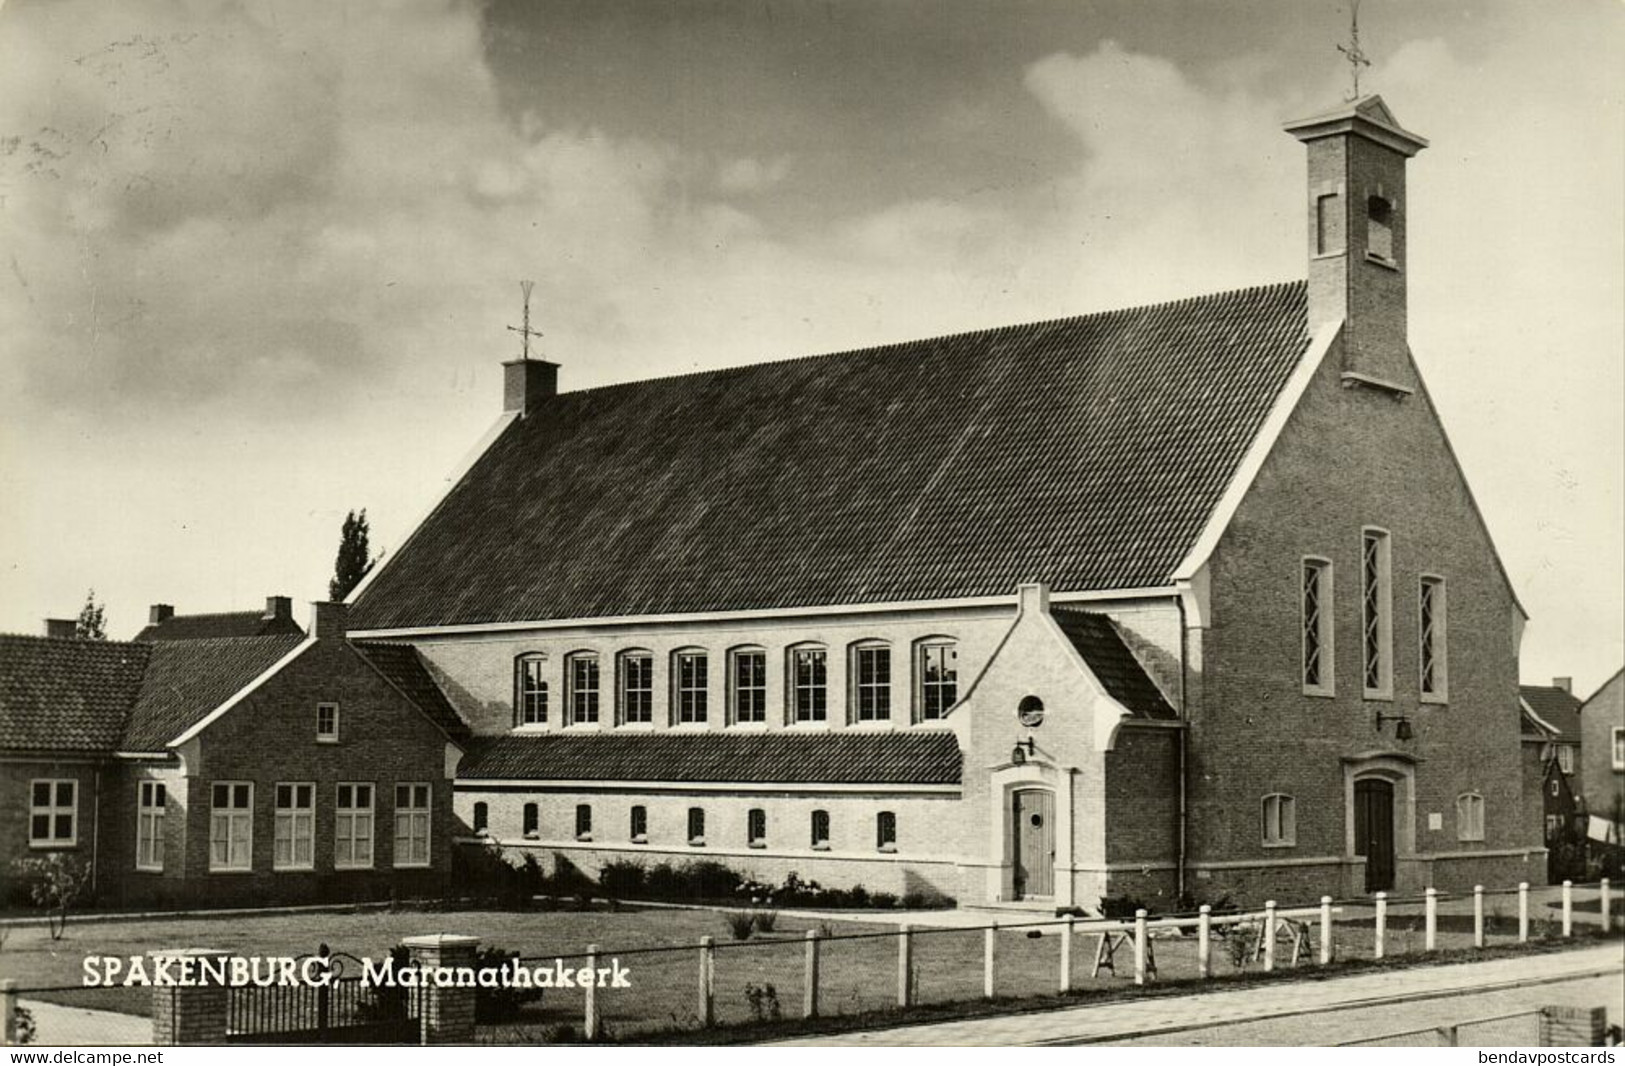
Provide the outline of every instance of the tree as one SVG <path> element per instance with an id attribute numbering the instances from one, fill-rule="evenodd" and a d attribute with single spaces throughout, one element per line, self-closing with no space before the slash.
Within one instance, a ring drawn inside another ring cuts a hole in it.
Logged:
<path id="1" fill-rule="evenodd" d="M 46 913 L 51 941 L 60 940 L 64 934 L 70 909 L 85 893 L 90 883 L 90 868 L 88 863 L 58 853 L 43 857 L 14 859 L 13 867 L 29 887 L 29 895 L 32 901 Z"/>
<path id="2" fill-rule="evenodd" d="M 369 543 L 369 525 L 365 508 L 358 512 L 351 510 L 343 523 L 340 543 L 335 563 L 335 572 L 329 586 L 329 599 L 342 602 L 379 560 L 371 554 Z"/>
<path id="3" fill-rule="evenodd" d="M 75 639 L 105 641 L 107 637 L 105 625 L 105 606 L 96 601 L 94 588 L 87 592 L 87 598 L 76 620 Z"/>

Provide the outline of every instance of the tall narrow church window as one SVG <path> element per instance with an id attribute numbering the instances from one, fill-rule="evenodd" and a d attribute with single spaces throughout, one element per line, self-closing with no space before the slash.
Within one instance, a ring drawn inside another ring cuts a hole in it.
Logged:
<path id="1" fill-rule="evenodd" d="M 889 811 L 882 811 L 877 813 L 876 820 L 876 838 L 877 850 L 884 852 L 896 851 L 897 839 L 896 813 Z"/>
<path id="2" fill-rule="evenodd" d="M 957 699 L 958 652 L 956 643 L 948 640 L 930 640 L 919 645 L 917 672 L 919 680 L 918 704 L 920 720 L 936 720 L 944 718 Z"/>
<path id="3" fill-rule="evenodd" d="M 688 843 L 692 846 L 703 846 L 705 842 L 705 812 L 703 808 L 693 807 L 688 809 L 687 816 Z"/>
<path id="4" fill-rule="evenodd" d="M 1338 246 L 1338 230 L 1336 214 L 1338 199 L 1337 194 L 1326 194 L 1315 197 L 1315 246 L 1317 255 L 1331 254 L 1341 250 Z"/>
<path id="5" fill-rule="evenodd" d="M 571 724 L 595 723 L 599 721 L 600 671 L 597 654 L 579 653 L 568 657 L 566 675 L 569 687 L 568 698 Z"/>
<path id="6" fill-rule="evenodd" d="M 630 808 L 629 823 L 629 838 L 632 843 L 646 843 L 648 830 L 647 809 L 645 805 L 635 805 Z"/>
<path id="7" fill-rule="evenodd" d="M 748 811 L 747 820 L 747 846 L 759 848 L 766 846 L 767 826 L 767 817 L 765 809 L 753 808 Z"/>
<path id="8" fill-rule="evenodd" d="M 653 674 L 653 656 L 644 652 L 624 652 L 620 660 L 620 690 L 619 709 L 623 724 L 647 724 L 652 722 Z"/>
<path id="9" fill-rule="evenodd" d="M 593 829 L 593 814 L 592 807 L 588 804 L 577 804 L 575 818 L 575 834 L 577 840 L 588 841 L 592 839 Z"/>
<path id="10" fill-rule="evenodd" d="M 708 656 L 703 652 L 678 652 L 675 657 L 675 710 L 676 720 L 679 724 L 704 723 L 707 719 L 707 678 Z"/>
<path id="11" fill-rule="evenodd" d="M 1445 581 L 1442 577 L 1424 576 L 1419 583 L 1418 619 L 1420 690 L 1423 699 L 1443 702 L 1447 697 L 1447 607 Z"/>
<path id="12" fill-rule="evenodd" d="M 539 837 L 539 805 L 533 802 L 524 804 L 522 811 L 522 835 L 528 839 L 534 839 Z"/>
<path id="13" fill-rule="evenodd" d="M 1480 793 L 1465 793 L 1457 797 L 1456 810 L 1458 840 L 1464 842 L 1483 841 L 1485 836 L 1484 819 L 1484 799 Z"/>
<path id="14" fill-rule="evenodd" d="M 811 847 L 815 850 L 827 850 L 830 846 L 830 816 L 827 810 L 819 809 L 813 811 L 811 815 Z"/>
<path id="15" fill-rule="evenodd" d="M 1364 661 L 1364 694 L 1369 698 L 1392 698 L 1392 674 L 1391 651 L 1392 641 L 1390 548 L 1388 535 L 1382 531 L 1367 529 L 1362 537 L 1362 626 Z"/>
<path id="16" fill-rule="evenodd" d="M 516 725 L 538 725 L 547 722 L 548 704 L 548 687 L 545 675 L 546 658 L 541 655 L 527 655 L 517 659 L 515 685 Z"/>
<path id="17" fill-rule="evenodd" d="M 1370 255 L 1386 261 L 1393 261 L 1393 214 L 1391 202 L 1379 196 L 1369 197 L 1367 210 L 1368 228 L 1367 251 Z"/>
<path id="18" fill-rule="evenodd" d="M 730 698 L 732 702 L 732 720 L 737 723 L 761 723 L 766 721 L 766 653 L 759 649 L 740 649 L 731 653 L 730 682 Z"/>
<path id="19" fill-rule="evenodd" d="M 1335 690 L 1332 595 L 1333 591 L 1332 564 L 1326 559 L 1306 558 L 1302 563 L 1301 615 L 1302 637 L 1302 686 L 1307 695 L 1333 695 Z"/>
<path id="20" fill-rule="evenodd" d="M 821 648 L 802 648 L 791 651 L 791 676 L 793 711 L 793 720 L 797 722 L 825 721 L 827 717 L 827 652 Z"/>
<path id="21" fill-rule="evenodd" d="M 855 716 L 858 722 L 887 721 L 891 716 L 891 648 L 884 645 L 860 645 L 854 649 L 852 671 L 854 680 Z"/>

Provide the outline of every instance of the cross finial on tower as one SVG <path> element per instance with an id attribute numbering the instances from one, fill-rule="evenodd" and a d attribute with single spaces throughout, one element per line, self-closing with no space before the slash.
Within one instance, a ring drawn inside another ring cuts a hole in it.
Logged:
<path id="1" fill-rule="evenodd" d="M 522 339 L 522 359 L 530 360 L 530 341 L 533 336 L 539 338 L 543 335 L 541 331 L 533 331 L 530 327 L 530 303 L 534 282 L 530 280 L 522 280 L 520 283 L 523 295 L 523 313 L 522 326 L 518 327 L 509 325 L 505 328 L 521 335 Z"/>
<path id="2" fill-rule="evenodd" d="M 1351 68 L 1352 90 L 1348 99 L 1352 101 L 1360 99 L 1360 87 L 1361 67 L 1371 67 L 1370 61 L 1361 48 L 1360 43 L 1358 16 L 1360 0 L 1351 0 L 1350 6 L 1351 14 L 1351 37 L 1348 45 L 1337 44 L 1337 49 L 1344 54 Z"/>

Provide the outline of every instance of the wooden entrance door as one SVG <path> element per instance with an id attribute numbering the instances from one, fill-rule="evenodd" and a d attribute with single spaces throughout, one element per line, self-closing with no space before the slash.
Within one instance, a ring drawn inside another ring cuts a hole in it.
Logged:
<path id="1" fill-rule="evenodd" d="M 1395 839 L 1393 809 L 1393 784 L 1386 779 L 1367 778 L 1355 781 L 1355 854 L 1366 857 L 1365 889 L 1369 892 L 1390 890 L 1394 886 L 1395 864 Z"/>
<path id="2" fill-rule="evenodd" d="M 1054 870 L 1055 840 L 1053 819 L 1054 793 L 1046 789 L 1024 789 L 1013 792 L 1012 813 L 1013 852 L 1015 861 L 1014 876 L 1014 890 L 1016 898 L 1051 897 L 1054 893 Z"/>

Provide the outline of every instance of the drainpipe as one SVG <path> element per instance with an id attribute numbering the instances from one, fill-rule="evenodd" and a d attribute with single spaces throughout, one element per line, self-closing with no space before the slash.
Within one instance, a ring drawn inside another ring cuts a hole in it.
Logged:
<path id="1" fill-rule="evenodd" d="M 1178 805 L 1176 887 L 1177 896 L 1181 899 L 1186 895 L 1188 810 L 1187 803 L 1187 749 L 1189 730 L 1189 721 L 1187 701 L 1188 641 L 1187 613 L 1182 595 L 1176 594 L 1175 599 L 1179 611 L 1180 631 L 1179 708 L 1184 727 L 1178 731 Z"/>
<path id="2" fill-rule="evenodd" d="M 91 892 L 92 900 L 96 899 L 98 887 L 99 865 L 99 834 L 101 807 L 100 801 L 102 768 L 99 763 L 94 771 L 91 870 Z"/>

